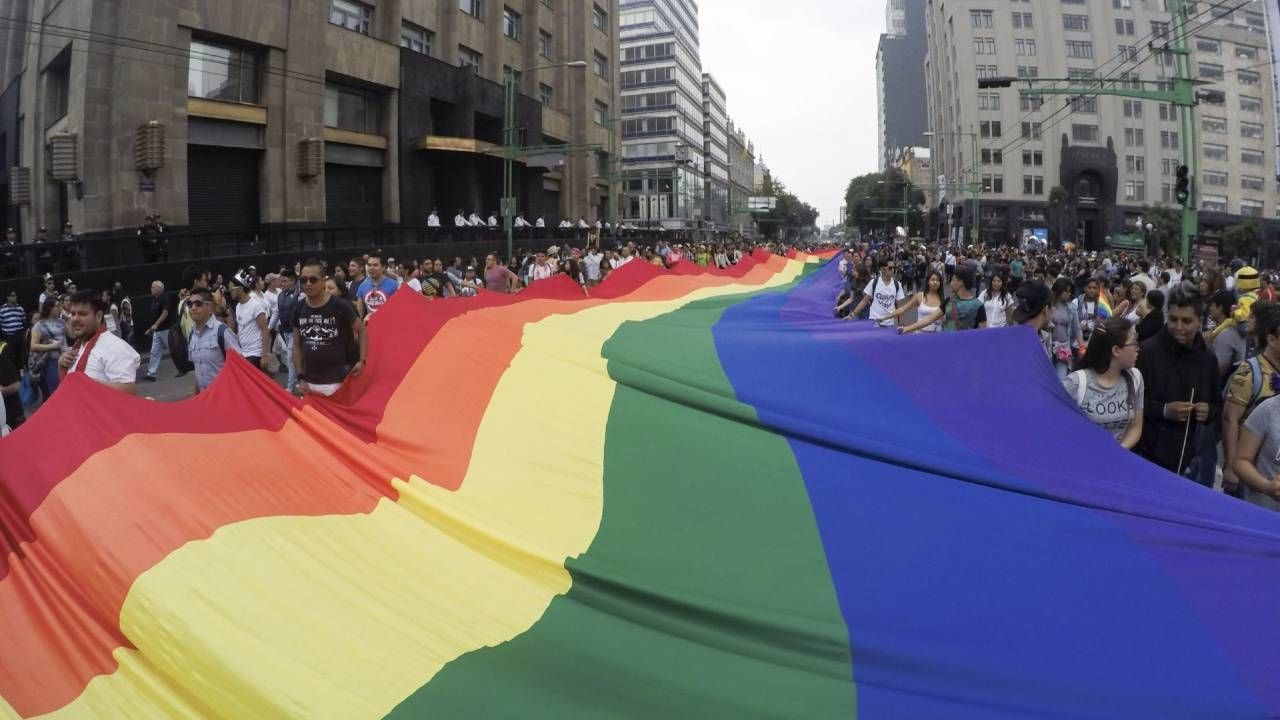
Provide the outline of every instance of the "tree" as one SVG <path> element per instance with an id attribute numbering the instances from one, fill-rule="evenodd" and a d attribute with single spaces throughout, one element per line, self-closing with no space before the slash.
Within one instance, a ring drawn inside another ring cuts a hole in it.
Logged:
<path id="1" fill-rule="evenodd" d="M 902 223 L 902 216 L 898 211 L 904 204 L 904 183 L 906 187 L 905 197 L 908 205 L 906 230 L 913 235 L 923 234 L 924 217 L 919 208 L 927 202 L 924 192 L 913 184 L 905 173 L 895 168 L 891 168 L 881 173 L 872 173 L 856 177 L 851 180 L 845 192 L 846 224 L 852 228 L 865 229 L 878 228 L 887 230 Z"/>
<path id="2" fill-rule="evenodd" d="M 1153 226 L 1150 232 L 1155 238 L 1166 255 L 1177 255 L 1180 251 L 1180 244 L 1182 221 L 1182 210 L 1162 205 L 1153 205 L 1144 209 L 1143 216 L 1143 223 Z"/>
<path id="3" fill-rule="evenodd" d="M 1225 227 L 1221 237 L 1221 252 L 1223 258 L 1249 258 L 1259 254 L 1261 233 L 1260 225 L 1255 218 L 1248 218 L 1243 222 Z"/>

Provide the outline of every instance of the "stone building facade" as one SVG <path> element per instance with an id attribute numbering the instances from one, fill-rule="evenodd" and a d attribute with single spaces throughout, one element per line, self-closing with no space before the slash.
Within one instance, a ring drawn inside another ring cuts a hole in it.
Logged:
<path id="1" fill-rule="evenodd" d="M 563 145 L 562 151 L 517 160 L 517 206 L 528 215 L 606 217 L 609 204 L 610 114 L 617 105 L 618 0 L 310 0 L 298 3 L 281 0 L 0 0 L 0 15 L 20 19 L 7 25 L 0 60 L 0 162 L 8 168 L 25 168 L 30 178 L 30 205 L 13 206 L 5 192 L 4 220 L 29 239 L 37 227 L 72 222 L 81 233 L 106 233 L 136 226 L 154 212 L 172 227 L 214 231 L 285 225 L 420 224 L 434 205 L 447 220 L 456 210 L 496 212 L 501 196 L 505 70 L 514 70 L 518 90 L 514 115 L 521 146 Z M 148 125 L 163 138 L 163 150 L 139 157 L 138 139 Z M 62 165 L 56 178 L 53 147 L 64 147 L 75 146 L 73 178 Z M 587 67 L 563 67 L 568 61 L 583 61 Z"/>

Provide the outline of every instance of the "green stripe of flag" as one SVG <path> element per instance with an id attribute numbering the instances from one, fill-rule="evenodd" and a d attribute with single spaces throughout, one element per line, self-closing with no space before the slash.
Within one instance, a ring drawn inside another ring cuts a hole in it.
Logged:
<path id="1" fill-rule="evenodd" d="M 755 411 L 737 401 L 719 363 L 710 331 L 726 308 L 750 295 L 701 301 L 650 321 L 626 324 L 604 347 L 610 374 L 619 383 L 608 421 L 605 455 L 604 510 L 600 531 L 586 554 L 566 563 L 574 581 L 568 594 L 553 600 L 544 616 L 527 632 L 500 646 L 478 650 L 453 662 L 393 711 L 389 718 L 452 717 L 590 718 L 605 717 L 854 717 L 856 702 L 847 634 L 799 468 L 785 440 L 756 426 Z"/>

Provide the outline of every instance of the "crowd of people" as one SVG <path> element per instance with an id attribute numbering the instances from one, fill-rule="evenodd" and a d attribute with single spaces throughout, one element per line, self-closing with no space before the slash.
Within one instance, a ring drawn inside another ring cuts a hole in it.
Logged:
<path id="1" fill-rule="evenodd" d="M 740 262 L 755 246 L 741 241 L 689 244 L 661 240 L 642 247 L 630 241 L 602 250 L 597 241 L 580 248 L 556 245 L 504 259 L 492 252 L 483 258 L 425 258 L 400 261 L 377 250 L 335 264 L 313 258 L 267 272 L 250 265 L 226 276 L 199 265 L 188 266 L 176 291 L 159 280 L 151 282 L 148 313 L 135 313 L 132 300 L 119 283 L 104 292 L 79 290 L 71 279 L 45 275 L 44 289 L 32 307 L 23 305 L 12 289 L 0 309 L 0 389 L 6 409 L 0 417 L 0 434 L 23 423 L 26 414 L 53 395 L 67 374 L 77 372 L 117 389 L 134 392 L 136 383 L 156 382 L 166 356 L 180 378 L 190 376 L 192 392 L 204 392 L 223 369 L 228 353 L 234 352 L 265 373 L 281 375 L 290 393 L 332 395 L 347 377 L 361 373 L 368 356 L 366 325 L 396 292 L 414 292 L 431 299 L 475 296 L 482 293 L 514 293 L 536 282 L 563 274 L 579 286 L 585 296 L 612 271 L 636 260 L 667 268 L 683 261 L 724 268 Z M 785 252 L 790 246 L 769 244 L 769 251 Z"/>
<path id="2" fill-rule="evenodd" d="M 959 248 L 893 240 L 877 240 L 847 247 L 838 263 L 843 282 L 833 310 L 838 318 L 868 320 L 903 333 L 963 331 L 1023 324 L 1032 326 L 1067 395 L 1088 419 L 1113 435 L 1117 443 L 1171 472 L 1267 508 L 1280 511 L 1280 402 L 1270 402 L 1280 391 L 1280 314 L 1274 273 L 1257 270 L 1239 258 L 1222 266 L 1198 261 L 1186 267 L 1177 258 L 1155 259 L 1119 252 L 1052 251 L 1042 247 Z M 913 310 L 915 322 L 905 322 Z"/>

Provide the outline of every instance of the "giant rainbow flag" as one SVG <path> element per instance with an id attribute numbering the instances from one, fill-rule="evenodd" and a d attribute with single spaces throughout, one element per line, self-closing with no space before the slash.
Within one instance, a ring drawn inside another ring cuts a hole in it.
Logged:
<path id="1" fill-rule="evenodd" d="M 0 718 L 852 718 L 1260 718 L 1280 713 L 1280 518 L 1169 475 L 1120 449 L 1072 408 L 1029 330 L 1020 328 L 907 338 L 829 316 L 839 279 L 834 267 L 761 253 L 729 271 L 627 265 L 586 298 L 567 281 L 545 280 L 521 295 L 438 301 L 397 294 L 372 323 L 372 364 L 334 399 L 295 400 L 236 358 L 207 394 L 173 406 L 127 397 L 73 376 L 47 407 L 0 445 Z"/>

